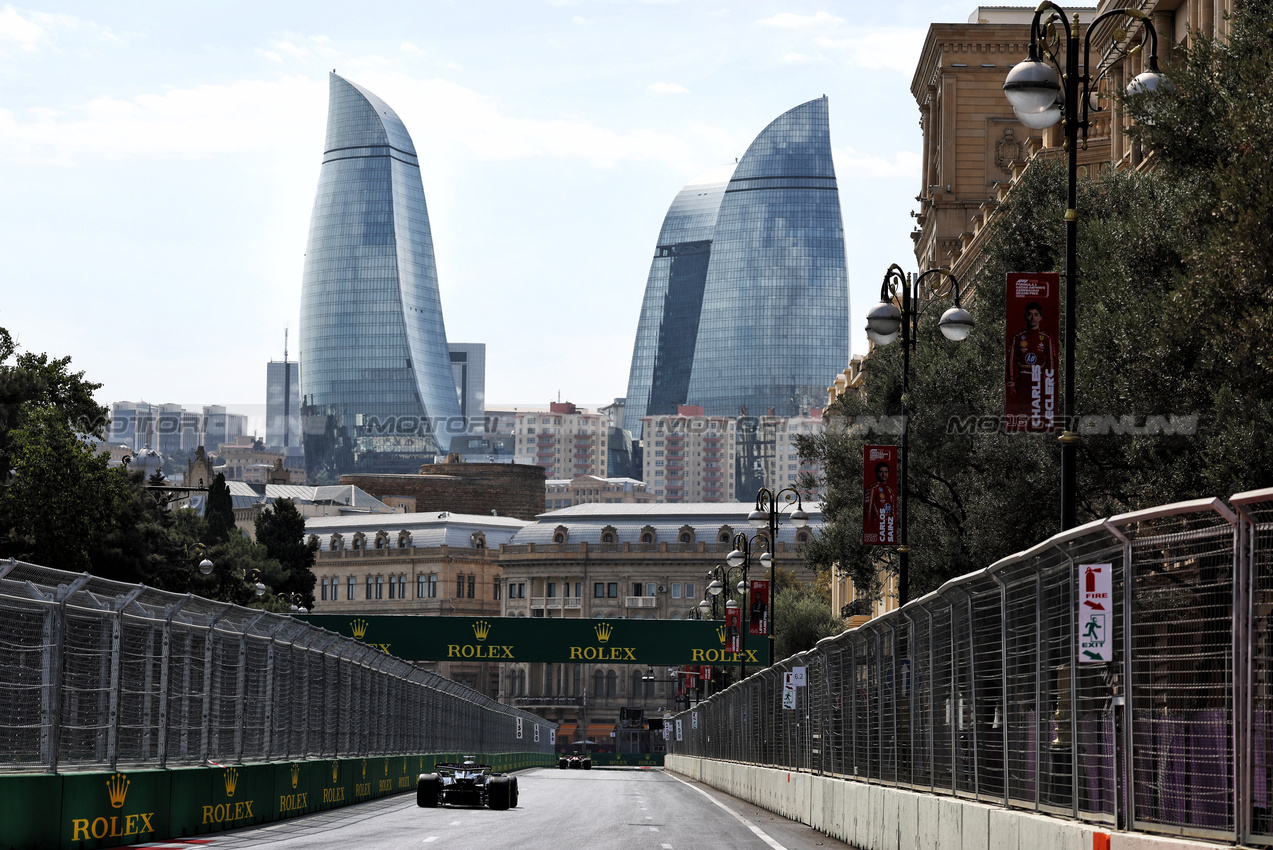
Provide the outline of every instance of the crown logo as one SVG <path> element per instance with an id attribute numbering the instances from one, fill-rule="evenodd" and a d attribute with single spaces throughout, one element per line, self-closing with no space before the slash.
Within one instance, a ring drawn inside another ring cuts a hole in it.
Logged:
<path id="1" fill-rule="evenodd" d="M 362 619 L 358 619 L 351 622 L 351 627 L 354 638 L 358 640 L 362 640 L 366 633 L 369 625 L 367 621 Z"/>
<path id="2" fill-rule="evenodd" d="M 473 628 L 477 641 L 485 641 L 490 633 L 491 626 L 489 622 L 482 620 L 473 623 Z"/>
<path id="3" fill-rule="evenodd" d="M 594 628 L 599 642 L 604 643 L 608 642 L 613 632 L 613 626 L 605 622 L 601 622 Z"/>
<path id="4" fill-rule="evenodd" d="M 115 773 L 106 782 L 110 803 L 113 808 L 119 808 L 123 806 L 130 783 L 125 774 Z"/>
<path id="5" fill-rule="evenodd" d="M 292 788 L 295 789 L 298 785 L 300 769 L 298 764 L 292 763 L 290 772 Z"/>
<path id="6" fill-rule="evenodd" d="M 338 773 L 339 765 L 338 761 L 333 761 L 331 766 L 332 770 L 332 782 L 334 783 L 338 781 Z"/>
<path id="7" fill-rule="evenodd" d="M 727 633 L 726 626 L 722 625 L 717 628 L 716 631 L 720 642 L 723 646 L 726 642 L 726 635 Z"/>
<path id="8" fill-rule="evenodd" d="M 237 783 L 238 773 L 237 769 L 233 768 L 229 768 L 223 773 L 224 785 L 227 797 L 233 797 Z"/>

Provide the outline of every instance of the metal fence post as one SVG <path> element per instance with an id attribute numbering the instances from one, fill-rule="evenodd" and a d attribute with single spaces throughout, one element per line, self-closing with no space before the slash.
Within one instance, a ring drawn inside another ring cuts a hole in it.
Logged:
<path id="1" fill-rule="evenodd" d="M 157 750 L 156 754 L 159 767 L 163 768 L 166 764 L 168 755 L 169 680 L 170 676 L 171 660 L 172 620 L 180 610 L 194 598 L 190 593 L 185 598 L 178 600 L 167 608 L 162 629 L 158 718 Z"/>
<path id="2" fill-rule="evenodd" d="M 1001 674 L 1001 697 L 998 709 L 999 713 L 1002 738 L 1002 760 L 1003 804 L 1006 809 L 1009 805 L 1010 796 L 1009 789 L 1009 778 L 1010 774 L 1008 760 L 1010 750 L 1009 746 L 1008 679 L 1008 664 L 1009 652 L 1007 630 L 1008 607 L 1007 600 L 1007 586 L 997 570 L 989 574 L 999 588 L 1000 606 Z"/>
<path id="3" fill-rule="evenodd" d="M 1042 571 L 1036 563 L 1031 562 L 1035 575 L 1036 590 L 1035 595 L 1035 613 L 1036 617 L 1035 636 L 1035 718 L 1034 807 L 1036 811 L 1040 808 L 1043 779 L 1043 750 L 1045 737 L 1043 691 L 1043 650 L 1042 611 L 1043 589 Z"/>
<path id="4" fill-rule="evenodd" d="M 107 761 L 112 771 L 117 767 L 120 705 L 120 693 L 122 668 L 122 638 L 124 609 L 139 597 L 143 588 L 138 587 L 122 598 L 117 597 L 112 618 L 108 722 L 107 733 Z"/>

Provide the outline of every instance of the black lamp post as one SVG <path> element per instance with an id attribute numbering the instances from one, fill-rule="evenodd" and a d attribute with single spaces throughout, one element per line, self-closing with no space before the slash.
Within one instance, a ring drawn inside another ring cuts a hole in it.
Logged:
<path id="1" fill-rule="evenodd" d="M 907 487 L 909 460 L 909 372 L 911 351 L 916 347 L 918 318 L 927 307 L 953 290 L 954 306 L 946 311 L 939 320 L 939 327 L 944 336 L 953 341 L 963 341 L 975 326 L 973 316 L 961 307 L 959 282 L 951 272 L 943 269 L 930 269 L 916 276 L 908 276 L 898 265 L 894 264 L 887 269 L 882 285 L 881 300 L 868 314 L 866 331 L 869 338 L 878 345 L 888 345 L 901 334 L 903 349 L 903 377 L 902 408 L 903 430 L 900 454 L 899 489 L 899 531 L 898 608 L 906 605 L 909 600 L 908 496 Z M 940 275 L 947 279 L 949 285 L 940 285 L 928 300 L 921 302 L 920 284 L 929 275 Z M 893 301 L 899 294 L 902 304 L 900 309 Z"/>
<path id="2" fill-rule="evenodd" d="M 770 592 L 769 622 L 768 629 L 770 648 L 770 665 L 777 662 L 775 643 L 776 621 L 775 605 L 776 595 L 776 541 L 779 515 L 794 505 L 794 509 L 788 519 L 797 530 L 808 525 L 809 516 L 803 509 L 800 493 L 796 488 L 791 486 L 775 490 L 763 487 L 758 491 L 755 508 L 748 516 L 748 522 L 758 531 L 762 531 L 768 548 L 759 558 L 762 571 L 767 566 L 769 570 Z"/>
<path id="3" fill-rule="evenodd" d="M 1074 413 L 1075 370 L 1077 195 L 1077 156 L 1079 130 L 1083 133 L 1082 145 L 1086 147 L 1090 112 L 1102 111 L 1093 96 L 1112 65 L 1108 65 L 1093 78 L 1090 74 L 1090 36 L 1103 20 L 1120 15 L 1142 22 L 1150 47 L 1149 70 L 1137 76 L 1126 88 L 1129 95 L 1153 91 L 1170 86 L 1158 68 L 1156 31 L 1145 13 L 1133 8 L 1113 9 L 1094 18 L 1083 37 L 1083 64 L 1079 66 L 1079 20 L 1076 14 L 1071 24 L 1062 8 L 1046 0 L 1034 12 L 1027 58 L 1013 67 L 1002 86 L 1018 120 L 1031 129 L 1044 129 L 1062 121 L 1068 155 L 1068 182 L 1067 186 L 1064 357 L 1064 372 L 1061 447 L 1061 530 L 1068 530 L 1076 525 L 1076 447 L 1080 437 L 1071 430 Z M 1138 50 L 1144 45 L 1126 46 L 1127 33 L 1121 29 L 1114 31 L 1115 57 L 1122 58 Z"/>

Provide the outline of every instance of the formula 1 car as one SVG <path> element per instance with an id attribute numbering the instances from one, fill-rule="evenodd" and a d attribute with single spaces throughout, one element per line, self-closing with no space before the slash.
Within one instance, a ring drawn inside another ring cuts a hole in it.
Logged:
<path id="1" fill-rule="evenodd" d="M 469 758 L 461 763 L 437 764 L 434 773 L 420 774 L 417 781 L 417 806 L 431 809 L 442 804 L 479 807 L 488 807 L 493 810 L 506 810 L 518 805 L 517 777 L 493 772 L 491 765 L 479 764 Z"/>
<path id="2" fill-rule="evenodd" d="M 591 758 L 585 754 L 576 753 L 566 756 L 564 755 L 559 758 L 558 765 L 559 769 L 579 769 L 590 770 L 592 766 Z"/>

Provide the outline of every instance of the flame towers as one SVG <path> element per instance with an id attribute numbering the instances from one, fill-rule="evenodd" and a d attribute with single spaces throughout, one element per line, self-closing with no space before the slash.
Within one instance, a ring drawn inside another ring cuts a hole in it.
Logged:
<path id="1" fill-rule="evenodd" d="M 704 174 L 683 188 L 667 212 L 649 275 L 630 370 L 625 427 L 638 434 L 642 416 L 676 412 L 678 404 L 702 405 L 707 415 L 765 414 L 794 415 L 822 403 L 827 382 L 844 368 L 850 356 L 848 284 L 842 219 L 830 145 L 827 98 L 823 97 L 797 106 L 777 118 L 757 136 L 737 165 Z"/>
<path id="2" fill-rule="evenodd" d="M 443 320 L 429 220 L 417 157 L 411 138 L 397 114 L 376 95 L 332 73 L 330 77 L 329 111 L 325 147 L 312 217 L 302 285 L 300 374 L 306 462 L 311 473 L 413 471 L 449 445 L 449 432 L 463 432 Z"/>

